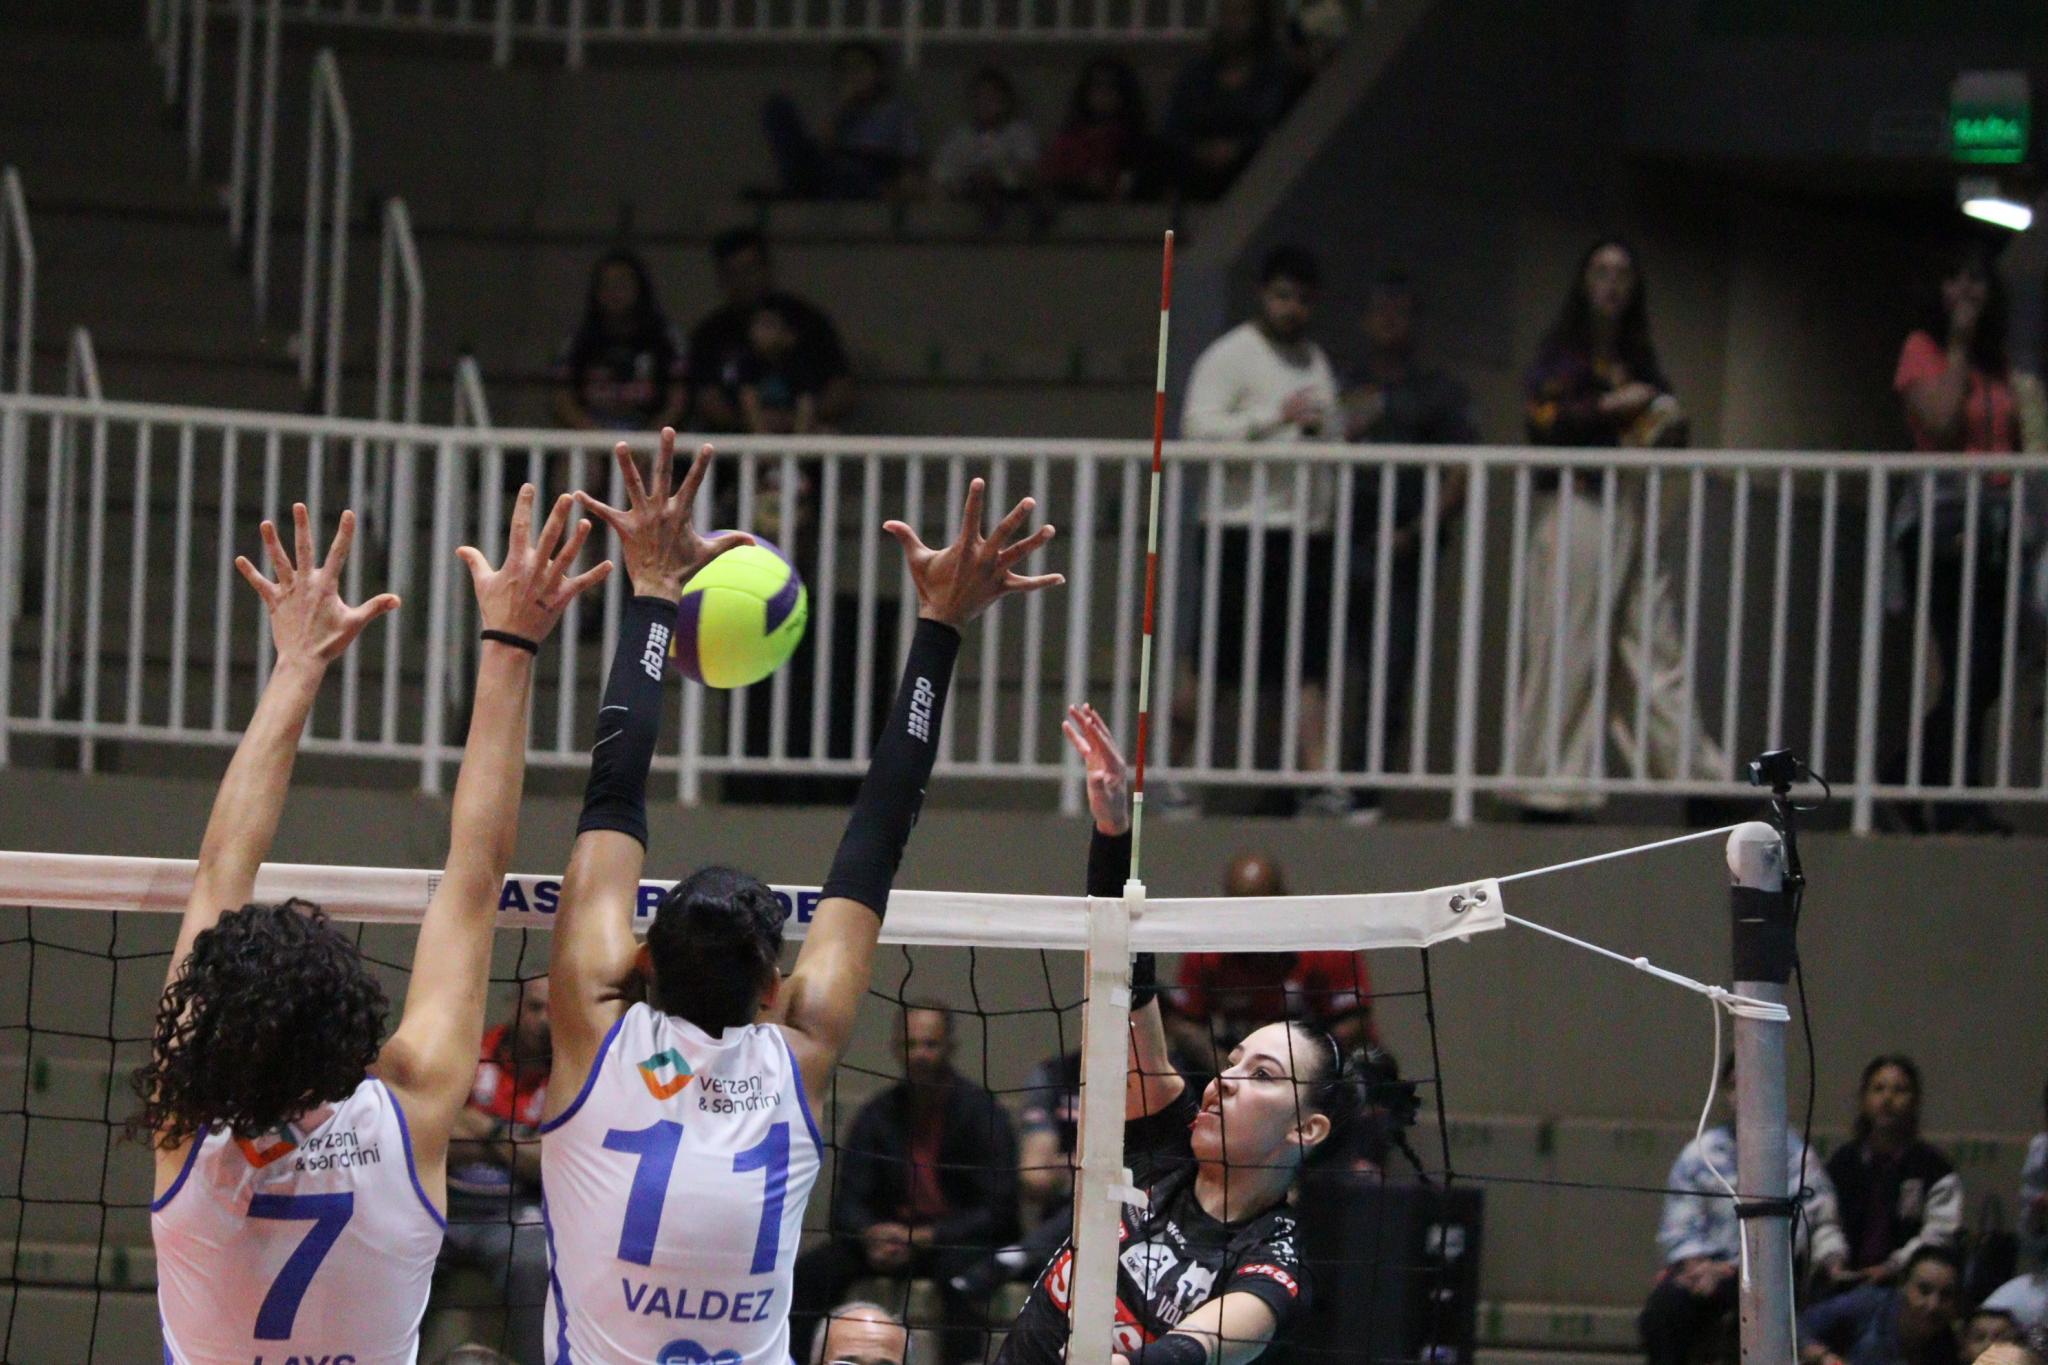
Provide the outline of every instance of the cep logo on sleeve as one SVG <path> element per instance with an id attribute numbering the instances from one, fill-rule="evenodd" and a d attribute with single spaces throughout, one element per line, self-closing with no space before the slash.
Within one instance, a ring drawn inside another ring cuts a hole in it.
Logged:
<path id="1" fill-rule="evenodd" d="M 1272 1279 L 1286 1290 L 1291 1298 L 1299 1295 L 1299 1286 L 1294 1277 L 1280 1267 L 1268 1264 L 1254 1264 L 1241 1267 L 1239 1275 L 1259 1275 Z"/>
<path id="2" fill-rule="evenodd" d="M 662 682 L 666 658 L 671 640 L 671 631 L 664 625 L 657 623 L 651 625 L 641 660 L 643 670 L 653 681 Z"/>
<path id="3" fill-rule="evenodd" d="M 929 742 L 932 716 L 935 699 L 935 689 L 928 678 L 919 675 L 914 681 L 907 720 L 907 729 L 910 736 L 921 742 Z"/>

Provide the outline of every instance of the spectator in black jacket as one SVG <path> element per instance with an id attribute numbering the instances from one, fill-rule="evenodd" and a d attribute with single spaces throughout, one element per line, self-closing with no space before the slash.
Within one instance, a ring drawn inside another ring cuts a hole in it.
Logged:
<path id="1" fill-rule="evenodd" d="M 1188 60 L 1176 77 L 1162 130 L 1174 156 L 1178 189 L 1188 198 L 1206 201 L 1221 197 L 1284 118 L 1299 90 L 1299 81 L 1280 51 L 1272 0 L 1218 0 L 1208 49 Z"/>
<path id="2" fill-rule="evenodd" d="M 1863 1070 L 1854 1138 L 1837 1150 L 1826 1164 L 1838 1196 L 1840 1216 L 1849 1251 L 1846 1263 L 1834 1276 L 1842 1284 L 1894 1284 L 1913 1254 L 1924 1245 L 1957 1249 L 1963 1209 L 1962 1185 L 1949 1158 L 1919 1137 L 1922 1087 L 1917 1065 L 1903 1054 L 1876 1056 Z"/>
<path id="3" fill-rule="evenodd" d="M 934 1278 L 940 1286 L 946 1317 L 945 1356 L 951 1362 L 981 1355 L 983 1304 L 951 1282 L 1014 1236 L 1017 1188 L 1016 1143 L 1009 1119 L 990 1093 L 953 1070 L 951 1016 L 944 1008 L 906 1007 L 898 1027 L 905 1058 L 905 1079 L 863 1106 L 839 1147 L 830 1241 L 798 1259 L 792 1311 L 792 1340 L 810 1330 L 808 1319 L 841 1300 L 856 1279 L 866 1276 Z"/>
<path id="4" fill-rule="evenodd" d="M 796 335 L 789 363 L 816 379 L 814 421 L 821 429 L 841 430 L 854 407 L 854 388 L 849 364 L 838 331 L 829 317 L 814 304 L 777 287 L 768 242 L 759 229 L 742 227 L 721 232 L 712 240 L 711 253 L 724 302 L 698 321 L 688 336 L 687 365 L 695 391 L 694 424 L 703 431 L 745 431 L 748 427 L 741 400 L 753 324 L 762 307 L 772 307 Z"/>

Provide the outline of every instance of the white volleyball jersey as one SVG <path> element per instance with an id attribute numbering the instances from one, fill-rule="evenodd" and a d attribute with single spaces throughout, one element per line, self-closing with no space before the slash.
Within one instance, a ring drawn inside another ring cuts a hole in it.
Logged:
<path id="1" fill-rule="evenodd" d="M 542 1165 L 550 1272 L 545 1348 L 550 1365 L 786 1365 L 789 1299 L 805 1207 L 820 1168 L 823 1147 L 793 1055 L 779 1028 L 764 1024 L 730 1028 L 715 1038 L 694 1025 L 635 1003 L 607 1034 L 584 1089 L 559 1116 L 544 1126 Z"/>
<path id="2" fill-rule="evenodd" d="M 244 1140 L 219 1130 L 194 1142 L 183 1171 L 151 1210 L 166 1361 L 181 1365 L 287 1365 L 287 1361 L 349 1361 L 356 1365 L 412 1365 L 445 1221 L 419 1183 L 405 1116 L 395 1096 L 380 1080 L 366 1077 L 353 1094 L 308 1126 L 290 1125 L 259 1140 Z"/>

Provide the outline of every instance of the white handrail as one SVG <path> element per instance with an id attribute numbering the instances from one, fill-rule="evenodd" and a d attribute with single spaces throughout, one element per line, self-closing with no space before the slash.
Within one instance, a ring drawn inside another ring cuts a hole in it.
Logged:
<path id="1" fill-rule="evenodd" d="M 313 62 L 299 341 L 300 385 L 309 394 L 314 393 L 316 364 L 322 368 L 321 410 L 332 417 L 340 414 L 350 190 L 353 156 L 352 129 L 334 55 L 323 47 Z M 316 347 L 316 334 L 324 284 L 325 344 Z M 323 282 L 320 250 L 323 227 L 331 238 Z M 333 167 L 330 184 L 324 185 L 328 142 L 332 142 Z"/>
<path id="2" fill-rule="evenodd" d="M 105 401 L 95 347 L 88 329 L 79 325 L 72 330 L 67 351 L 67 364 L 65 388 L 66 395 L 97 404 Z"/>
<path id="3" fill-rule="evenodd" d="M 457 427 L 490 428 L 493 423 L 478 363 L 472 355 L 465 354 L 458 359 L 454 368 L 454 390 L 452 424 Z"/>
<path id="4" fill-rule="evenodd" d="M 424 334 L 424 284 L 405 200 L 395 197 L 386 203 L 381 248 L 374 416 L 381 421 L 393 418 L 392 390 L 395 379 L 399 387 L 398 419 L 410 425 L 419 420 Z M 401 287 L 403 292 L 404 335 L 402 369 L 393 374 Z"/>
<path id="5" fill-rule="evenodd" d="M 263 55 L 263 74 L 255 163 L 254 220 L 251 272 L 256 315 L 259 324 L 268 318 L 276 128 L 278 110 L 281 24 L 281 0 L 267 0 Z"/>
<path id="6" fill-rule="evenodd" d="M 199 183 L 202 162 L 207 18 L 207 0 L 189 0 L 190 41 L 187 48 L 188 70 L 184 91 L 185 105 L 184 114 L 189 183 Z"/>
<path id="7" fill-rule="evenodd" d="M 0 259 L 0 389 L 26 395 L 32 391 L 37 259 L 21 178 L 15 167 L 9 165 L 0 171 Z M 28 459 L 11 429 L 6 434 L 6 458 L 0 461 L 0 550 L 0 618 L 9 625 L 21 608 L 23 548 Z M 10 326 L 8 282 L 15 278 Z M 14 348 L 12 367 L 5 363 L 10 337 Z M 10 667 L 10 661 L 0 657 L 0 673 Z M 0 759 L 4 759 L 5 745 L 0 741 Z"/>

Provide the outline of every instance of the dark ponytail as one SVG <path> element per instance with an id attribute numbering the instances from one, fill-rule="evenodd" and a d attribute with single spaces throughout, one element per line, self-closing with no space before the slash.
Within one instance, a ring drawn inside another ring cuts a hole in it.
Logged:
<path id="1" fill-rule="evenodd" d="M 653 1003 L 658 1010 L 686 1020 L 714 1035 L 727 1028 L 752 1024 L 780 957 L 786 911 L 771 890 L 758 879 L 726 867 L 706 867 L 677 884 L 662 900 L 646 938 L 654 964 Z"/>

